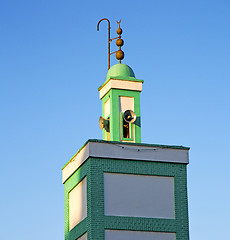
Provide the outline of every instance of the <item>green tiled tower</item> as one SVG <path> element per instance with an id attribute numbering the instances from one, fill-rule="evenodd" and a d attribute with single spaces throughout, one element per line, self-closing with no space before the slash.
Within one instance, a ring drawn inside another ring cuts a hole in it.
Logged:
<path id="1" fill-rule="evenodd" d="M 83 146 L 63 168 L 63 183 L 65 187 L 65 240 L 183 240 L 189 240 L 187 190 L 187 170 L 189 148 L 181 146 L 172 146 L 141 143 L 140 96 L 143 81 L 136 79 L 133 70 L 125 64 L 118 64 L 111 67 L 108 71 L 105 83 L 99 88 L 100 98 L 102 102 L 102 116 L 105 122 L 109 124 L 107 129 L 103 128 L 103 140 L 90 139 Z M 128 110 L 135 114 L 134 119 L 125 126 L 124 113 Z"/>

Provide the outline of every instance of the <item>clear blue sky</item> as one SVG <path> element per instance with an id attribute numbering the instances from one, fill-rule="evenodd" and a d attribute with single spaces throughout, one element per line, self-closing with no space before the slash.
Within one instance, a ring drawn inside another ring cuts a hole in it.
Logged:
<path id="1" fill-rule="evenodd" d="M 107 70 L 107 24 L 102 22 L 100 32 L 96 31 L 97 22 L 104 17 L 111 19 L 112 29 L 111 36 L 116 37 L 117 20 L 122 19 L 125 58 L 123 62 L 132 67 L 137 78 L 144 79 L 143 91 L 141 95 L 142 135 L 142 142 L 148 143 L 182 145 L 191 147 L 188 173 L 190 240 L 217 239 L 229 240 L 230 193 L 229 188 L 230 178 L 229 174 L 230 162 L 230 89 L 230 0 L 195 0 L 191 1 L 179 0 L 114 1 L 40 0 L 2 0 L 0 4 L 0 91 L 1 115 L 0 119 L 1 179 L 1 196 L 0 239 L 37 240 L 64 240 L 64 188 L 61 182 L 61 168 L 89 138 L 103 138 L 98 123 L 98 119 L 101 113 L 101 105 L 97 89 L 104 81 Z M 117 63 L 113 57 L 112 64 Z M 112 50 L 116 50 L 114 43 Z"/>

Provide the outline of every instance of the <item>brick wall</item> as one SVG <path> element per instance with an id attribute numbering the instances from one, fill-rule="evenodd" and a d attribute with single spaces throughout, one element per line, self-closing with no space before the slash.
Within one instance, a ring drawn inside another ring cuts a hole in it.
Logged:
<path id="1" fill-rule="evenodd" d="M 189 240 L 188 219 L 187 188 L 187 181 L 186 164 L 142 161 L 124 160 L 113 159 L 95 158 L 90 157 L 65 183 L 65 240 L 76 240 L 87 231 L 87 240 L 104 240 L 105 229 L 149 231 L 160 232 L 175 232 L 177 240 Z M 169 176 L 174 177 L 175 201 L 175 219 L 159 219 L 153 218 L 131 217 L 109 216 L 104 216 L 104 172 L 133 174 L 161 176 Z M 68 221 L 69 217 L 68 200 L 68 193 L 87 175 L 87 218 L 85 219 L 77 225 L 69 232 L 69 226 Z"/>

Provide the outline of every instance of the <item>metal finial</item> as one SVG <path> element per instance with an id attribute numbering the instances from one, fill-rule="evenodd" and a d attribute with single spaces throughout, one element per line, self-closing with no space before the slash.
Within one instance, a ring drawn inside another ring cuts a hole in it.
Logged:
<path id="1" fill-rule="evenodd" d="M 97 31 L 99 31 L 99 25 L 101 21 L 106 20 L 108 23 L 108 71 L 110 67 L 110 55 L 116 53 L 116 57 L 119 61 L 120 64 L 121 62 L 121 61 L 124 57 L 124 53 L 121 49 L 121 45 L 122 46 L 124 45 L 124 41 L 121 39 L 122 29 L 120 27 L 121 20 L 118 22 L 117 20 L 118 25 L 117 34 L 120 36 L 111 39 L 110 36 L 110 31 L 111 27 L 110 26 L 110 21 L 106 18 L 104 18 L 100 20 L 97 25 Z M 110 44 L 114 39 L 118 39 L 116 40 L 116 44 L 119 48 L 119 50 L 112 53 L 110 53 Z"/>
<path id="2" fill-rule="evenodd" d="M 124 53 L 121 49 L 121 46 L 125 45 L 124 44 L 124 42 L 122 38 L 121 40 L 122 29 L 120 27 L 121 20 L 118 22 L 117 20 L 118 26 L 117 33 L 119 36 L 117 40 L 116 39 L 116 44 L 119 48 L 119 49 L 116 53 L 116 57 L 119 61 L 120 64 L 121 62 L 121 60 L 124 59 Z"/>

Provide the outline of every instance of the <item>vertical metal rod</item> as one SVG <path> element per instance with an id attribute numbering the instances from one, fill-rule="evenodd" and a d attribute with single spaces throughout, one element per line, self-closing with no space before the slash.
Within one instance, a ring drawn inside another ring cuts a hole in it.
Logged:
<path id="1" fill-rule="evenodd" d="M 101 21 L 106 20 L 108 23 L 108 71 L 110 68 L 110 40 L 111 42 L 110 35 L 110 28 L 111 30 L 110 25 L 110 21 L 106 18 L 104 18 L 100 20 L 97 25 L 97 31 L 99 31 L 99 25 Z"/>

